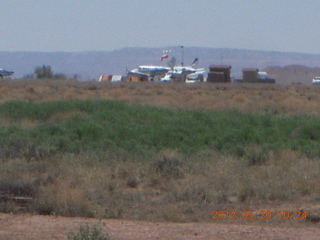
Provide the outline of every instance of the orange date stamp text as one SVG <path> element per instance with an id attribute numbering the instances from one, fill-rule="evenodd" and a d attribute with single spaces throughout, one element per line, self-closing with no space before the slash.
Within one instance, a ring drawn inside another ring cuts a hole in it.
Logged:
<path id="1" fill-rule="evenodd" d="M 220 210 L 215 210 L 211 212 L 213 213 L 211 218 L 216 220 L 221 219 L 270 219 L 274 218 L 283 219 L 303 219 L 307 218 L 307 212 L 298 210 L 299 211 L 290 211 L 286 210 L 282 211 L 276 211 L 274 212 L 270 210 L 250 211 L 232 211 L 234 210 L 228 211 L 224 210 L 218 211 Z"/>

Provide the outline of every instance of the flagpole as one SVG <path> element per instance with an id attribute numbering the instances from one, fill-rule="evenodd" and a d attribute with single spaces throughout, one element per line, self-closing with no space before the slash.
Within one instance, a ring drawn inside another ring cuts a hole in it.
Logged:
<path id="1" fill-rule="evenodd" d="M 181 65 L 184 66 L 184 46 L 179 46 L 181 47 L 182 55 L 182 60 Z"/>

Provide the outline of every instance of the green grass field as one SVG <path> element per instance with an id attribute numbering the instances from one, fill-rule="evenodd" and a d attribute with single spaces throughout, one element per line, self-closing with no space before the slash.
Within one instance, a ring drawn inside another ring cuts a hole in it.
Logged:
<path id="1" fill-rule="evenodd" d="M 155 107 L 136 105 L 127 105 L 119 102 L 107 100 L 75 100 L 44 103 L 33 103 L 13 101 L 0 105 L 0 119 L 3 123 L 0 129 L 1 156 L 21 156 L 29 148 L 46 156 L 64 153 L 78 153 L 87 151 L 120 153 L 136 154 L 140 157 L 153 155 L 164 150 L 175 150 L 185 155 L 191 156 L 205 150 L 242 157 L 248 154 L 248 149 L 252 147 L 260 147 L 262 156 L 272 150 L 287 149 L 292 150 L 309 157 L 320 157 L 320 126 L 318 118 L 309 116 L 276 116 L 269 114 L 245 113 L 234 111 L 175 110 Z"/>

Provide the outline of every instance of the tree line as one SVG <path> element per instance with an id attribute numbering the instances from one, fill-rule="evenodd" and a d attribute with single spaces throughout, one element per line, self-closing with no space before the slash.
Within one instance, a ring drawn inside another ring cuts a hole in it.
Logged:
<path id="1" fill-rule="evenodd" d="M 66 75 L 61 73 L 55 74 L 54 73 L 51 67 L 52 66 L 47 65 L 43 65 L 35 68 L 34 73 L 34 77 L 38 79 L 65 79 L 67 78 Z"/>

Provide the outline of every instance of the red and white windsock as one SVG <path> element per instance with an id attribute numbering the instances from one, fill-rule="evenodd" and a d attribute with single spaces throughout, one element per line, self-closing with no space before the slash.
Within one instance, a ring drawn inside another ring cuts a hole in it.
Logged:
<path id="1" fill-rule="evenodd" d="M 169 55 L 166 54 L 162 55 L 161 60 L 162 62 L 163 60 L 168 58 L 168 56 Z"/>

